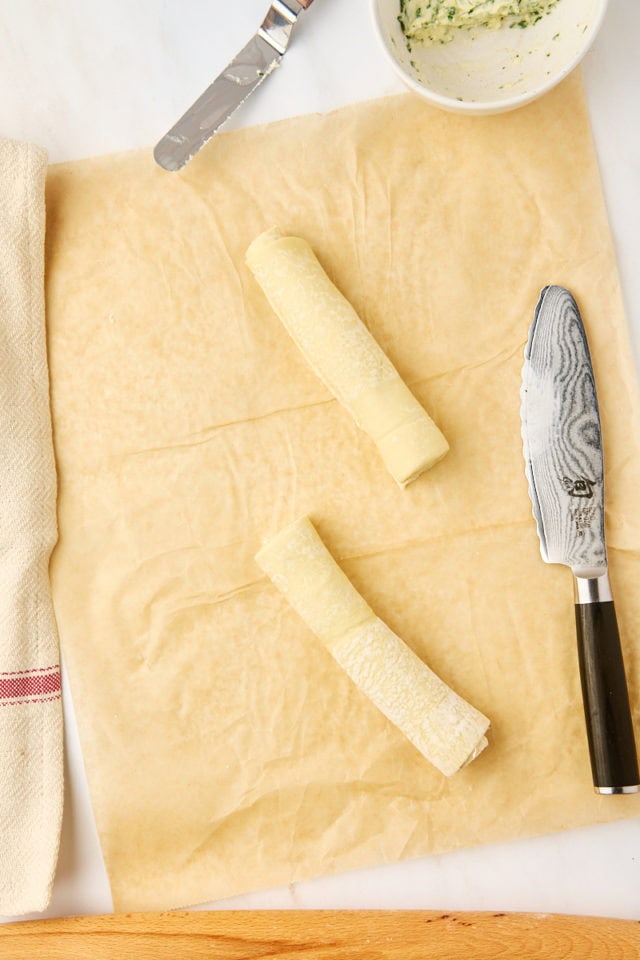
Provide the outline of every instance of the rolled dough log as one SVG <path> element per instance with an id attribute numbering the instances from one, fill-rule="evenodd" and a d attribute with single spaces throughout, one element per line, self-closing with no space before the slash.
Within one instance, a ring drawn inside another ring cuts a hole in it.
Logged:
<path id="1" fill-rule="evenodd" d="M 450 776 L 476 757 L 487 745 L 486 734 L 490 721 L 452 690 L 417 657 L 410 648 L 379 619 L 352 585 L 326 548 L 310 520 L 303 518 L 282 531 L 259 551 L 255 560 L 359 688 L 426 758 L 446 776 Z"/>
<path id="2" fill-rule="evenodd" d="M 446 439 L 411 392 L 351 306 L 329 279 L 306 240 L 284 236 L 277 227 L 259 236 L 249 247 L 246 257 L 249 266 L 286 329 L 320 379 L 375 442 L 390 473 L 401 486 L 405 486 L 441 459 L 449 449 Z"/>

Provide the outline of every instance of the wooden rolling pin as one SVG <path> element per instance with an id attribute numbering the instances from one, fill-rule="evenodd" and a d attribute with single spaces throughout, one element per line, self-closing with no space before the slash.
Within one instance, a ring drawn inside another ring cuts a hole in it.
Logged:
<path id="1" fill-rule="evenodd" d="M 0 925 L 0 958 L 6 960 L 159 960 L 259 960 L 441 960 L 557 960 L 561 958 L 585 960 L 629 960 L 640 957 L 640 922 L 560 915 L 405 911 L 212 911 L 98 916 L 24 922 Z"/>

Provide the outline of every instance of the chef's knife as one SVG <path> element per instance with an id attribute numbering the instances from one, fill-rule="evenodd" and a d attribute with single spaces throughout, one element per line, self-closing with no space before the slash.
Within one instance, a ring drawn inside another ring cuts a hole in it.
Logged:
<path id="1" fill-rule="evenodd" d="M 170 172 L 179 170 L 204 146 L 217 130 L 279 64 L 287 48 L 292 30 L 300 13 L 311 5 L 314 0 L 273 0 L 265 18 L 255 35 L 154 148 L 154 158 L 159 165 Z"/>
<path id="2" fill-rule="evenodd" d="M 604 523 L 604 475 L 600 421 L 593 370 L 586 335 L 578 308 L 571 292 L 557 285 L 543 288 L 534 315 L 525 352 L 522 389 L 522 429 L 527 478 L 544 561 L 568 565 L 574 574 L 576 623 L 581 681 L 593 780 L 596 792 L 603 794 L 638 793 L 640 781 L 628 693 L 615 612 L 608 578 Z"/>

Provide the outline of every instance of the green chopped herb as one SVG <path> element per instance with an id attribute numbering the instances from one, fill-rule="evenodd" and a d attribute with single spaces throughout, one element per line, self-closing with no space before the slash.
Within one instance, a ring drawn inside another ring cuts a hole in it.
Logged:
<path id="1" fill-rule="evenodd" d="M 468 7 L 459 0 L 399 0 L 400 20 L 402 31 L 409 38 L 427 44 L 451 42 L 459 30 L 488 30 L 506 26 L 524 29 L 537 23 L 555 7 L 559 0 L 480 0 Z M 476 39 L 474 31 L 470 39 Z"/>

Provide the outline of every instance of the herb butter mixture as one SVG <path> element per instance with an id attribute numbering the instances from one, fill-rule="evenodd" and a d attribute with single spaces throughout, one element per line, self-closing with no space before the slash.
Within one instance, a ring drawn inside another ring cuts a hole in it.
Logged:
<path id="1" fill-rule="evenodd" d="M 525 28 L 537 22 L 557 4 L 558 0 L 400 0 L 400 15 L 398 19 L 406 39 L 419 41 L 429 44 L 450 42 L 458 30 L 479 27 L 497 29 L 503 26 Z"/>

